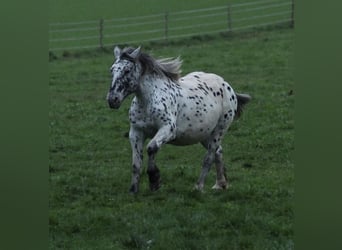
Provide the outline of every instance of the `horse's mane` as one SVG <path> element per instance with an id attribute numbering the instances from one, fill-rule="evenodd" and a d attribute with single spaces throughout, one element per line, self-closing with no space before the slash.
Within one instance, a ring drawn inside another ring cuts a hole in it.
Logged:
<path id="1" fill-rule="evenodd" d="M 146 73 L 154 73 L 160 76 L 165 76 L 169 78 L 174 81 L 178 81 L 180 77 L 181 71 L 181 66 L 182 62 L 179 57 L 175 58 L 170 58 L 156 59 L 149 55 L 141 51 L 137 59 L 141 64 L 143 68 L 143 72 Z M 129 55 L 136 49 L 130 47 L 129 48 L 125 48 L 123 49 L 120 57 L 122 58 L 131 59 Z"/>

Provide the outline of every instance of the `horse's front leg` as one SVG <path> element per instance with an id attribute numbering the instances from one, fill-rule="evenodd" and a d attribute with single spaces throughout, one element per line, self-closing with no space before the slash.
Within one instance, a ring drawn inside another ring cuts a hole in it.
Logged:
<path id="1" fill-rule="evenodd" d="M 131 186 L 129 191 L 132 193 L 137 193 L 139 188 L 139 183 L 143 158 L 143 146 L 145 138 L 143 132 L 139 130 L 132 127 L 131 128 L 129 133 L 129 137 L 132 150 L 132 177 Z"/>
<path id="2" fill-rule="evenodd" d="M 155 163 L 155 156 L 162 145 L 174 139 L 176 135 L 175 130 L 175 125 L 166 125 L 159 129 L 155 136 L 153 138 L 149 143 L 147 146 L 148 158 L 149 156 L 148 163 L 148 167 L 147 172 L 149 176 L 150 187 L 151 191 L 155 191 L 159 189 L 161 184 L 160 177 L 160 172 Z"/>

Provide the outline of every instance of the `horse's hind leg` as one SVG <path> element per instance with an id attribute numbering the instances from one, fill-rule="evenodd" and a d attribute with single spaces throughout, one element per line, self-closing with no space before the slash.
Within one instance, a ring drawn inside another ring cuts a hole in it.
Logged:
<path id="1" fill-rule="evenodd" d="M 215 162 L 217 174 L 216 182 L 215 185 L 211 188 L 216 189 L 226 189 L 228 188 L 228 184 L 225 173 L 222 154 L 222 148 L 223 147 L 219 146 L 215 153 Z"/>
<path id="2" fill-rule="evenodd" d="M 203 162 L 202 171 L 199 179 L 196 186 L 196 189 L 201 190 L 203 189 L 205 178 L 210 169 L 211 165 L 215 162 L 217 173 L 217 177 L 215 185 L 214 184 L 213 189 L 226 189 L 228 186 L 227 181 L 225 176 L 224 167 L 222 156 L 222 150 L 221 143 L 222 139 L 230 124 L 226 119 L 220 119 L 217 126 L 214 130 L 211 136 L 208 140 L 202 142 L 202 145 L 208 150 Z"/>
<path id="3" fill-rule="evenodd" d="M 203 189 L 204 185 L 205 178 L 209 171 L 213 162 L 215 162 L 217 174 L 216 182 L 214 186 L 211 188 L 216 189 L 226 189 L 228 185 L 225 177 L 223 160 L 222 157 L 222 149 L 221 145 L 217 144 L 220 142 L 221 138 L 216 137 L 212 142 L 208 143 L 202 142 L 202 144 L 208 151 L 206 155 L 205 156 L 202 167 L 202 171 L 199 179 L 195 187 L 196 189 L 201 190 Z"/>
<path id="4" fill-rule="evenodd" d="M 203 161 L 201 174 L 195 187 L 198 190 L 202 191 L 204 184 L 205 179 L 213 163 L 215 156 L 215 152 L 216 151 L 212 150 L 212 145 L 205 145 L 202 143 L 208 150 Z"/>

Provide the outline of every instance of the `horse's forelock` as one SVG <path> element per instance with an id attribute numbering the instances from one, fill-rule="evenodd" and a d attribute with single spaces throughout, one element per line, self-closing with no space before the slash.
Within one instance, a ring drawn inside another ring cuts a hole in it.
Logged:
<path id="1" fill-rule="evenodd" d="M 135 49 L 131 47 L 127 47 L 125 48 L 121 51 L 120 58 L 120 59 L 124 59 L 132 61 L 134 61 L 134 60 L 130 55 Z"/>

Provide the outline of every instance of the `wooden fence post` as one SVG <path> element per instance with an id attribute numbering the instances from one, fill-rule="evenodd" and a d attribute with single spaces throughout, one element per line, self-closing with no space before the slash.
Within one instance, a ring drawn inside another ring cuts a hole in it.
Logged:
<path id="1" fill-rule="evenodd" d="M 102 17 L 99 22 L 99 44 L 101 49 L 105 48 L 103 46 L 103 27 L 104 21 Z"/>
<path id="2" fill-rule="evenodd" d="M 169 20 L 168 14 L 169 16 L 168 11 L 165 12 L 164 21 L 164 29 L 165 29 L 164 37 L 166 44 L 168 41 L 168 18 Z"/>
<path id="3" fill-rule="evenodd" d="M 232 31 L 231 18 L 231 4 L 228 4 L 227 9 L 227 16 L 228 28 L 228 32 L 231 32 Z"/>
<path id="4" fill-rule="evenodd" d="M 294 28 L 294 7 L 295 9 L 294 4 L 294 0 L 292 0 L 291 11 L 291 27 Z"/>

